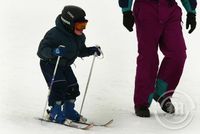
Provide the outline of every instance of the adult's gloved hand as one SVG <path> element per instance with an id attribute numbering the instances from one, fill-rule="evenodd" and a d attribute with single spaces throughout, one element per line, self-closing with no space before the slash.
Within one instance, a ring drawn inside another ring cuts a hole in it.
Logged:
<path id="1" fill-rule="evenodd" d="M 89 47 L 88 50 L 89 55 L 94 55 L 96 53 L 99 57 L 101 54 L 101 48 L 99 46 L 95 46 L 93 47 Z"/>
<path id="2" fill-rule="evenodd" d="M 53 49 L 53 55 L 56 56 L 66 57 L 67 53 L 67 52 L 65 47 L 60 47 Z"/>
<path id="3" fill-rule="evenodd" d="M 196 15 L 194 13 L 188 12 L 190 13 L 187 13 L 186 25 L 186 29 L 189 29 L 189 32 L 187 33 L 192 33 L 196 27 Z M 190 26 L 190 30 L 189 28 Z"/>
<path id="4" fill-rule="evenodd" d="M 133 31 L 133 27 L 135 22 L 134 17 L 132 13 L 132 11 L 125 11 L 127 12 L 123 12 L 123 25 L 130 31 L 128 32 L 132 32 Z"/>

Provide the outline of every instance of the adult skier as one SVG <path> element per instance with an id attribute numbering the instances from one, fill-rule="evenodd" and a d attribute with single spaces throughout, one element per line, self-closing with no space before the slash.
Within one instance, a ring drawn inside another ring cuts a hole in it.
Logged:
<path id="1" fill-rule="evenodd" d="M 44 38 L 40 42 L 37 54 L 40 58 L 40 63 L 41 69 L 48 86 L 50 86 L 55 66 L 58 56 L 61 56 L 61 58 L 58 66 L 53 84 L 48 99 L 48 105 L 52 108 L 48 111 L 49 113 L 49 119 L 54 122 L 60 123 L 64 123 L 67 118 L 73 121 L 78 121 L 85 122 L 86 120 L 74 109 L 76 97 L 78 97 L 80 93 L 79 90 L 79 86 L 76 78 L 70 66 L 74 62 L 77 57 L 83 57 L 93 55 L 96 53 L 99 57 L 101 54 L 100 47 L 85 47 L 85 40 L 86 38 L 83 31 L 86 27 L 88 20 L 84 18 L 86 15 L 85 11 L 81 8 L 73 5 L 69 5 L 64 7 L 61 14 L 58 15 L 56 19 L 56 26 L 52 28 L 45 34 Z"/>
<path id="2" fill-rule="evenodd" d="M 150 117 L 149 107 L 153 99 L 160 103 L 161 109 L 167 113 L 171 114 L 175 112 L 175 108 L 170 99 L 173 95 L 174 91 L 178 84 L 182 73 L 186 57 L 186 47 L 182 32 L 181 19 L 182 13 L 181 9 L 177 4 L 175 0 L 135 0 L 133 10 L 131 9 L 132 7 L 133 0 L 119 0 L 119 4 L 122 9 L 123 15 L 123 24 L 130 32 L 133 31 L 133 26 L 135 22 L 136 26 L 136 30 L 138 43 L 138 52 L 136 73 L 135 82 L 134 102 L 135 114 L 140 117 Z M 195 9 L 197 4 L 196 0 L 181 0 L 182 5 L 187 10 L 186 28 L 189 29 L 189 33 L 192 33 L 196 26 L 196 13 Z M 158 49 L 159 47 L 162 52 L 164 56 L 159 69 Z"/>

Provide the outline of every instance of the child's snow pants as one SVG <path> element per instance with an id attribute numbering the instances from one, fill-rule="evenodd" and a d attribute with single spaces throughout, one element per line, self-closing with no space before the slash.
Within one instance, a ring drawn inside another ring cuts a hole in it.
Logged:
<path id="1" fill-rule="evenodd" d="M 56 102 L 57 101 L 61 101 L 63 102 L 67 100 L 75 100 L 77 96 L 81 95 L 80 94 L 79 90 L 79 86 L 77 82 L 77 80 L 70 66 L 61 66 L 59 65 L 57 69 L 55 77 L 50 94 L 48 100 L 48 105 L 53 107 Z M 49 62 L 41 60 L 40 63 L 41 69 L 46 81 L 49 87 L 51 82 L 55 66 L 56 65 Z"/>

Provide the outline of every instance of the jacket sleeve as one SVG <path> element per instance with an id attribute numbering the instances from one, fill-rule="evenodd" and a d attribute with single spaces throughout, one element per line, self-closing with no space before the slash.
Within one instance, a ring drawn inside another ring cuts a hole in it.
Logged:
<path id="1" fill-rule="evenodd" d="M 133 0 L 118 0 L 119 5 L 122 9 L 122 12 L 131 11 Z"/>
<path id="2" fill-rule="evenodd" d="M 41 41 L 39 45 L 39 46 L 37 54 L 40 58 L 44 60 L 48 60 L 54 58 L 56 57 L 52 55 L 52 51 L 54 47 L 53 47 L 55 43 L 54 42 L 51 36 L 50 36 L 51 34 L 47 32 L 47 33 Z"/>
<path id="3" fill-rule="evenodd" d="M 78 57 L 83 57 L 90 56 L 89 51 L 87 46 L 86 48 L 85 42 L 86 38 L 84 34 L 82 37 L 82 41 L 81 46 Z"/>
<path id="4" fill-rule="evenodd" d="M 196 14 L 196 10 L 197 2 L 196 0 L 181 0 L 182 5 L 183 5 L 187 12 L 191 12 Z"/>
<path id="5" fill-rule="evenodd" d="M 79 57 L 85 57 L 90 56 L 88 47 L 84 46 L 82 46 L 81 50 L 78 56 Z"/>

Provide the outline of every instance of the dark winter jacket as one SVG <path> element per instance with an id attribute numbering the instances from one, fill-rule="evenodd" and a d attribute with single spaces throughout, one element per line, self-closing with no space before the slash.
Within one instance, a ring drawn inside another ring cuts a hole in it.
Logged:
<path id="1" fill-rule="evenodd" d="M 196 13 L 195 8 L 196 10 L 197 2 L 196 0 L 181 0 L 182 5 L 183 5 L 187 12 L 189 12 Z M 119 5 L 122 9 L 123 12 L 128 11 L 130 11 L 132 6 L 133 0 L 119 0 Z M 170 1 L 174 1 L 172 0 L 167 0 Z"/>
<path id="2" fill-rule="evenodd" d="M 53 55 L 53 50 L 59 46 L 61 45 L 65 46 L 66 49 L 68 53 L 68 57 L 62 57 L 59 64 L 60 65 L 66 66 L 67 65 L 71 65 L 77 57 L 82 57 L 89 56 L 88 48 L 85 45 L 85 35 L 83 34 L 80 36 L 78 36 L 66 29 L 65 25 L 63 24 L 61 20 L 61 16 L 59 15 L 56 20 L 56 26 L 49 30 L 41 41 L 39 45 L 38 51 L 37 54 L 41 59 L 42 60 L 50 62 L 55 64 L 57 59 L 57 57 Z"/>

